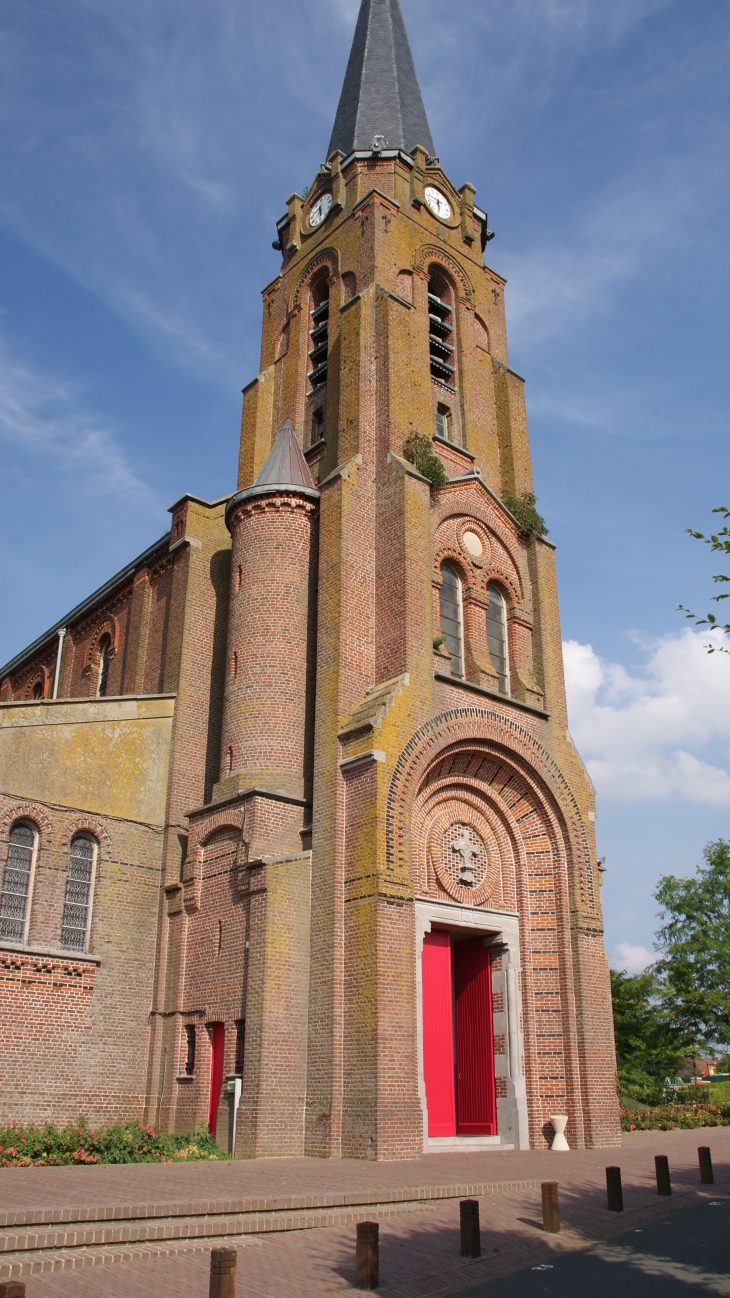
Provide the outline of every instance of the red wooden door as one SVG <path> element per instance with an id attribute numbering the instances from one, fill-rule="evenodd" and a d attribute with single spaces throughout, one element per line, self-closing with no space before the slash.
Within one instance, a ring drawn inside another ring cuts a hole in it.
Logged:
<path id="1" fill-rule="evenodd" d="M 454 959 L 458 1118 L 458 1135 L 497 1135 L 491 980 L 491 956 L 482 936 L 454 944 Z"/>
<path id="2" fill-rule="evenodd" d="M 216 1132 L 218 1107 L 223 1077 L 225 1042 L 225 1025 L 219 1022 L 211 1025 L 211 1060 L 208 1129 L 211 1135 L 215 1136 Z"/>
<path id="3" fill-rule="evenodd" d="M 456 1134 L 454 1081 L 453 1013 L 451 952 L 450 934 L 446 932 L 434 932 L 425 934 L 422 958 L 422 1007 L 424 1076 L 428 1116 L 428 1133 L 429 1137 L 452 1136 Z"/>

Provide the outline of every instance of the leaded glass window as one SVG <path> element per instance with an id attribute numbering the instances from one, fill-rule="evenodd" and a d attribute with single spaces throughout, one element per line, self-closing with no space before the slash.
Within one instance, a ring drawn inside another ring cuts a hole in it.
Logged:
<path id="1" fill-rule="evenodd" d="M 445 562 L 441 567 L 442 583 L 440 591 L 440 619 L 441 631 L 445 638 L 445 648 L 451 656 L 451 668 L 452 674 L 460 677 L 464 675 L 463 656 L 463 630 L 461 580 L 455 567 Z"/>
<path id="2" fill-rule="evenodd" d="M 66 886 L 65 901 L 62 920 L 61 943 L 62 948 L 83 951 L 86 947 L 90 915 L 93 875 L 97 848 L 94 840 L 86 836 L 76 836 L 71 845 L 70 860 Z"/>
<path id="3" fill-rule="evenodd" d="M 29 903 L 37 843 L 37 832 L 32 826 L 25 824 L 15 824 L 10 831 L 8 853 L 4 870 L 2 892 L 0 896 L 0 938 L 21 944 L 26 941 Z"/>
<path id="4" fill-rule="evenodd" d="M 500 693 L 509 694 L 509 682 L 505 599 L 500 589 L 490 583 L 488 587 L 489 601 L 487 613 L 487 630 L 488 646 L 492 665 L 498 675 Z"/>

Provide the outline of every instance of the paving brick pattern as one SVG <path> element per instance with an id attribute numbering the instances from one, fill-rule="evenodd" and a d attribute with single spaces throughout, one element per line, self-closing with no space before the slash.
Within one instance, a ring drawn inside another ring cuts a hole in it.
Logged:
<path id="1" fill-rule="evenodd" d="M 155 1294 L 156 1298 L 204 1298 L 208 1287 L 209 1250 L 223 1242 L 239 1249 L 237 1298 L 277 1298 L 294 1284 L 304 1298 L 348 1293 L 354 1287 L 354 1221 L 368 1217 L 381 1219 L 381 1294 L 386 1298 L 435 1298 L 541 1261 L 558 1252 L 582 1248 L 613 1234 L 641 1226 L 704 1200 L 730 1196 L 730 1128 L 682 1132 L 635 1134 L 618 1151 L 573 1151 L 562 1156 L 545 1151 L 427 1156 L 416 1162 L 390 1165 L 291 1159 L 167 1168 L 146 1166 L 113 1168 L 12 1170 L 0 1172 L 0 1205 L 5 1215 L 43 1221 L 68 1219 L 84 1204 L 91 1220 L 113 1209 L 118 1219 L 141 1209 L 169 1208 L 172 1194 L 186 1210 L 194 1205 L 204 1230 L 206 1208 L 219 1211 L 227 1192 L 228 1204 L 282 1212 L 282 1199 L 289 1198 L 293 1230 L 268 1234 L 88 1247 L 35 1255 L 24 1271 L 28 1298 L 118 1298 Z M 428 1198 L 451 1187 L 481 1200 L 482 1258 L 468 1261 L 459 1256 L 459 1199 Z M 541 1229 L 539 1181 L 559 1179 L 563 1231 L 548 1237 Z M 605 1198 L 605 1165 L 612 1161 L 622 1166 L 625 1213 L 608 1213 Z M 674 1191 L 671 1199 L 658 1199 L 654 1177 L 654 1154 L 668 1154 Z M 700 1186 L 696 1147 L 711 1146 L 716 1186 Z M 315 1204 L 368 1198 L 374 1208 L 332 1210 L 333 1226 Z M 302 1229 L 295 1219 L 304 1216 L 318 1229 Z M 309 1213 L 293 1211 L 306 1199 L 313 1205 Z M 488 1183 L 503 1193 L 478 1194 Z M 5 1254 L 5 1267 L 19 1258 Z M 400 1208 L 397 1199 L 407 1195 L 409 1201 Z"/>

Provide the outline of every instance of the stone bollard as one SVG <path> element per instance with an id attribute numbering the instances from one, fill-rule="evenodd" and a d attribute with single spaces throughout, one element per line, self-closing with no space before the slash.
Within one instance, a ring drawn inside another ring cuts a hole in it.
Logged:
<path id="1" fill-rule="evenodd" d="M 671 1196 L 672 1192 L 668 1160 L 668 1156 L 659 1155 L 655 1155 L 655 1164 L 657 1188 L 657 1194 L 665 1196 Z"/>
<path id="2" fill-rule="evenodd" d="M 25 1282 L 14 1280 L 7 1280 L 5 1281 L 0 1281 L 0 1298 L 25 1298 L 26 1290 Z"/>
<path id="3" fill-rule="evenodd" d="M 211 1250 L 210 1261 L 210 1275 L 209 1298 L 235 1298 L 237 1253 L 235 1248 L 221 1248 Z"/>
<path id="4" fill-rule="evenodd" d="M 607 1204 L 608 1210 L 620 1212 L 624 1210 L 622 1190 L 621 1169 L 617 1166 L 606 1167 Z"/>
<path id="5" fill-rule="evenodd" d="M 480 1235 L 479 1204 L 477 1200 L 465 1200 L 460 1202 L 461 1257 L 476 1258 L 481 1257 Z"/>
<path id="6" fill-rule="evenodd" d="M 698 1147 L 698 1151 L 700 1174 L 701 1184 L 714 1184 L 714 1178 L 710 1147 Z"/>
<path id="7" fill-rule="evenodd" d="M 558 1181 L 541 1182 L 543 1221 L 543 1230 L 548 1233 L 559 1233 L 561 1229 L 559 1205 Z"/>
<path id="8" fill-rule="evenodd" d="M 365 1290 L 373 1290 L 379 1286 L 379 1224 L 375 1222 L 366 1222 L 357 1223 L 356 1248 L 356 1287 Z"/>

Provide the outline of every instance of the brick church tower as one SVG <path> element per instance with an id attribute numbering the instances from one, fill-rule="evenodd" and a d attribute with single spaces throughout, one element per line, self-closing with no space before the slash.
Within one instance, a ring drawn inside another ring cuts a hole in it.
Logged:
<path id="1" fill-rule="evenodd" d="M 489 228 L 469 183 L 456 190 L 435 154 L 398 0 L 363 0 L 328 153 L 305 197 L 293 193 L 277 228 L 281 270 L 264 292 L 260 374 L 245 388 L 237 492 L 222 502 L 178 501 L 164 549 L 125 572 L 141 611 L 127 623 L 136 646 L 153 613 L 163 564 L 169 565 L 177 664 L 150 690 L 142 666 L 119 678 L 118 698 L 175 698 L 160 850 L 160 920 L 150 942 L 143 1109 L 148 1117 L 182 1130 L 203 1119 L 238 1156 L 409 1158 L 428 1150 L 545 1147 L 551 1114 L 567 1114 L 570 1146 L 608 1146 L 619 1142 L 610 996 L 594 838 L 594 791 L 568 734 L 553 544 L 506 508 L 533 489 L 522 378 L 508 367 L 503 278 L 483 262 Z M 97 601 L 93 618 L 83 607 L 87 679 L 101 681 L 120 634 Z M 44 706 L 20 655 L 2 681 L 7 709 Z M 71 666 L 63 676 L 61 635 L 54 698 L 73 695 Z M 5 820 L 32 828 L 39 818 L 27 802 Z M 101 843 L 102 814 L 78 831 Z"/>

